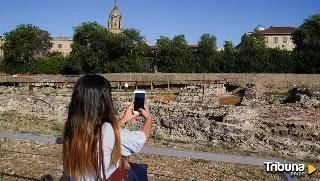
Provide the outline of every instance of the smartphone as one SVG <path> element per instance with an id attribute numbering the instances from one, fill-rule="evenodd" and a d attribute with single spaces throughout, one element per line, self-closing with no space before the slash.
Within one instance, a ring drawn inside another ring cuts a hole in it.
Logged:
<path id="1" fill-rule="evenodd" d="M 141 112 L 137 111 L 141 108 L 144 108 L 145 106 L 145 101 L 146 93 L 145 91 L 141 91 L 137 90 L 135 91 L 134 92 L 134 114 L 141 114 Z"/>

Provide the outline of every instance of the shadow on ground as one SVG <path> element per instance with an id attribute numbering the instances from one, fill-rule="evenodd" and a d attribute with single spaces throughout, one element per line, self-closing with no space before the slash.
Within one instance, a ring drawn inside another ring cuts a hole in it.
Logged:
<path id="1" fill-rule="evenodd" d="M 49 175 L 45 175 L 43 176 L 39 179 L 26 177 L 14 174 L 4 173 L 0 173 L 1 176 L 12 177 L 10 178 L 17 179 L 21 179 L 31 181 L 54 181 L 54 180 L 53 176 Z"/>

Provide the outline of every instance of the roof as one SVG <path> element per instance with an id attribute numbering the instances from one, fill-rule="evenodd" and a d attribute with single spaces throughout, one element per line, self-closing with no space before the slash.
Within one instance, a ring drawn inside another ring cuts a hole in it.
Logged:
<path id="1" fill-rule="evenodd" d="M 263 33 L 266 34 L 291 34 L 297 29 L 294 27 L 289 27 L 291 26 L 285 27 L 274 27 L 272 26 L 268 29 L 263 30 Z"/>
<path id="2" fill-rule="evenodd" d="M 199 48 L 199 45 L 197 44 L 192 44 L 188 46 L 191 48 Z"/>
<path id="3" fill-rule="evenodd" d="M 262 30 L 263 34 L 266 35 L 290 35 L 297 29 L 294 27 L 289 27 L 291 26 L 285 27 L 274 27 L 272 26 L 268 29 Z M 247 35 L 250 34 L 255 33 L 253 32 L 246 32 L 242 37 L 242 38 Z"/>
<path id="4" fill-rule="evenodd" d="M 73 37 L 52 37 L 52 40 L 55 41 L 73 41 Z"/>
<path id="5" fill-rule="evenodd" d="M 189 47 L 192 48 L 199 48 L 199 45 L 197 44 L 190 44 Z M 158 49 L 159 47 L 155 45 L 152 45 L 148 47 L 151 49 Z"/>

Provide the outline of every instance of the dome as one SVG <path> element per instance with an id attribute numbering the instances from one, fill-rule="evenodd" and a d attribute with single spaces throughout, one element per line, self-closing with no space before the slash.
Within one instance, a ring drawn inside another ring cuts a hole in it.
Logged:
<path id="1" fill-rule="evenodd" d="M 116 17 L 121 16 L 121 14 L 119 10 L 117 9 L 113 9 L 110 14 L 109 16 L 112 17 Z"/>
<path id="2" fill-rule="evenodd" d="M 253 30 L 257 31 L 261 31 L 265 30 L 265 27 L 261 25 L 259 25 Z"/>
<path id="3" fill-rule="evenodd" d="M 119 10 L 118 11 L 118 6 L 116 2 L 114 3 L 114 7 L 109 16 L 110 17 L 116 17 L 121 16 L 121 14 Z"/>

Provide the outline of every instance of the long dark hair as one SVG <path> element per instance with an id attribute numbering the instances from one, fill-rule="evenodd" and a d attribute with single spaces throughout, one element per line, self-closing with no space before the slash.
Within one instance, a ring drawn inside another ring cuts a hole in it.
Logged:
<path id="1" fill-rule="evenodd" d="M 113 105 L 111 94 L 111 86 L 108 80 L 99 75 L 85 75 L 79 79 L 75 85 L 69 107 L 68 114 L 63 137 L 64 138 L 63 147 L 63 163 L 64 171 L 70 176 L 77 180 L 79 180 L 81 176 L 90 175 L 96 175 L 98 172 L 98 163 L 97 146 L 103 123 L 108 122 L 112 125 L 115 135 L 115 143 L 112 155 L 110 166 L 113 166 L 117 163 L 121 156 L 121 151 L 119 127 Z"/>

